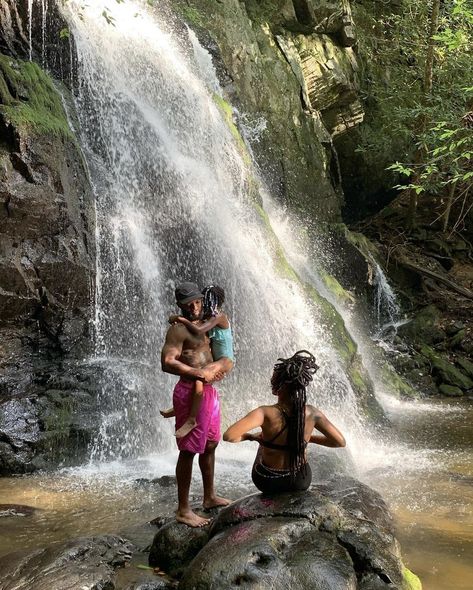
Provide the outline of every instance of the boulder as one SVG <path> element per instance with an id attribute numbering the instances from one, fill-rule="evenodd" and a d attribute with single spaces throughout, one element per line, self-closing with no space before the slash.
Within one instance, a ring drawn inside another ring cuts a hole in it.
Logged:
<path id="1" fill-rule="evenodd" d="M 112 590 L 116 586 L 112 583 L 116 568 L 124 567 L 131 557 L 132 545 L 125 539 L 111 535 L 105 535 L 88 538 L 75 539 L 66 543 L 59 543 L 27 553 L 23 552 L 17 552 L 6 555 L 0 558 L 0 570 L 2 574 L 2 590 L 59 590 L 67 588 L 69 590 Z"/>
<path id="2" fill-rule="evenodd" d="M 473 379 L 473 363 L 467 359 L 463 357 L 457 357 L 456 362 L 464 373 L 469 377 Z"/>
<path id="3" fill-rule="evenodd" d="M 157 567 L 174 577 L 181 577 L 185 569 L 208 541 L 209 533 L 209 527 L 195 528 L 191 528 L 186 525 L 173 520 L 160 528 L 154 537 L 149 556 L 149 565 L 153 567 Z"/>
<path id="4" fill-rule="evenodd" d="M 473 380 L 464 374 L 446 359 L 440 355 L 427 345 L 423 345 L 420 349 L 421 354 L 425 356 L 431 363 L 434 376 L 438 376 L 442 382 L 459 388 L 465 391 L 473 388 Z"/>
<path id="5" fill-rule="evenodd" d="M 356 590 L 356 577 L 349 554 L 329 533 L 317 530 L 308 519 L 272 516 L 241 523 L 216 535 L 202 550 L 187 570 L 179 586 L 183 590 L 189 590 L 198 587 L 226 590 L 243 586 L 247 588 L 271 588 L 275 590 L 290 588 L 304 588 L 340 590 Z"/>
<path id="6" fill-rule="evenodd" d="M 407 579 L 398 544 L 394 536 L 392 518 L 384 502 L 378 493 L 351 477 L 336 475 L 329 480 L 313 486 L 307 492 L 291 493 L 269 496 L 254 494 L 243 498 L 222 509 L 208 531 L 192 529 L 173 523 L 165 525 L 156 535 L 160 548 L 160 562 L 175 560 L 175 553 L 183 554 L 186 567 L 179 572 L 182 577 L 179 588 L 186 590 L 197 588 L 228 589 L 241 587 L 276 590 L 280 588 L 345 589 L 378 590 L 382 588 L 405 590 L 415 587 Z M 156 563 L 156 551 L 149 562 Z M 199 551 L 196 540 L 203 545 Z M 196 556 L 188 563 L 192 552 Z"/>
<path id="7" fill-rule="evenodd" d="M 451 397 L 458 397 L 463 396 L 463 391 L 458 387 L 444 383 L 443 383 L 439 385 L 438 389 L 441 394 Z"/>
<path id="8" fill-rule="evenodd" d="M 355 44 L 356 40 L 355 31 L 355 26 L 352 15 L 350 4 L 348 0 L 326 0 L 322 1 L 308 0 L 293 0 L 294 8 L 298 21 L 308 29 L 316 32 L 334 35 L 342 46 L 349 47 Z"/>

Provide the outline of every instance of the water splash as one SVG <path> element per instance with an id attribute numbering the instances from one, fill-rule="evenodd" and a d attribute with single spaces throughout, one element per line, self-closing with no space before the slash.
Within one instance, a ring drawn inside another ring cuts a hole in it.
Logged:
<path id="1" fill-rule="evenodd" d="M 224 415 L 232 418 L 267 398 L 269 374 L 276 358 L 300 348 L 314 350 L 323 368 L 318 376 L 319 401 L 335 414 L 342 405 L 347 424 L 361 419 L 356 408 L 356 399 L 335 350 L 328 343 L 319 322 L 320 312 L 298 283 L 278 271 L 268 229 L 247 191 L 255 171 L 247 167 L 247 158 L 231 132 L 214 94 L 222 94 L 209 56 L 182 24 L 175 35 L 176 24 L 164 14 L 154 17 L 138 3 L 131 2 L 109 6 L 114 25 L 104 28 L 101 1 L 84 8 L 79 18 L 79 3 L 72 1 L 64 8 L 77 46 L 79 86 L 75 97 L 81 126 L 81 139 L 90 169 L 97 200 L 97 231 L 98 259 L 95 327 L 97 335 L 97 353 L 103 358 L 134 358 L 155 368 L 144 373 L 129 363 L 124 370 L 111 362 L 102 398 L 104 425 L 93 454 L 104 459 L 132 449 L 139 455 L 157 448 L 165 450 L 172 445 L 171 426 L 158 419 L 158 406 L 168 405 L 174 378 L 161 373 L 157 365 L 170 311 L 174 311 L 173 284 L 186 279 L 223 284 L 227 292 L 228 309 L 234 326 L 238 367 L 222 385 Z M 136 393 L 137 403 L 127 406 Z"/>
<path id="2" fill-rule="evenodd" d="M 31 62 L 32 58 L 32 39 L 33 17 L 33 4 L 34 0 L 28 0 L 28 32 L 29 54 L 29 59 Z"/>
<path id="3" fill-rule="evenodd" d="M 390 330 L 394 333 L 399 325 L 401 320 L 401 314 L 399 305 L 395 294 L 387 279 L 385 274 L 380 266 L 373 258 L 371 261 L 373 272 L 372 282 L 374 289 L 374 305 L 376 316 L 376 330 L 373 337 L 377 340 L 383 340 Z"/>

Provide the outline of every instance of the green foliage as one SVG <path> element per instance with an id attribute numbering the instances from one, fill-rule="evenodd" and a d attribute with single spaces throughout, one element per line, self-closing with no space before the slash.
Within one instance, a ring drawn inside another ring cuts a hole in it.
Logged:
<path id="1" fill-rule="evenodd" d="M 402 181 L 396 186 L 401 190 L 410 189 L 424 198 L 434 195 L 442 197 L 448 194 L 452 184 L 456 185 L 457 195 L 471 194 L 472 175 L 473 131 L 461 120 L 473 105 L 473 88 L 465 88 L 465 81 L 473 80 L 473 0 L 446 0 L 441 5 L 438 30 L 432 38 L 434 43 L 433 84 L 431 93 L 426 95 L 424 85 L 427 51 L 429 40 L 429 23 L 432 1 L 403 0 L 398 13 L 377 14 L 377 6 L 357 13 L 363 32 L 360 41 L 361 53 L 372 58 L 372 63 L 367 59 L 363 64 L 364 69 L 363 78 L 368 81 L 365 88 L 365 101 L 372 106 L 378 126 L 374 131 L 361 129 L 359 151 L 374 157 L 391 149 L 391 163 L 386 153 L 387 169 L 392 170 Z M 420 150 L 424 156 L 420 161 L 412 156 Z"/>

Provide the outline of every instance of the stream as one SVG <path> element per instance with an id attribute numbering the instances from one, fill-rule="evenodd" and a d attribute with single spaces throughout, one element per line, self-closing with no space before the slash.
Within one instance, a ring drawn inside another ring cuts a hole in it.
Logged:
<path id="1" fill-rule="evenodd" d="M 392 423 L 392 442 L 385 447 L 367 448 L 366 456 L 354 475 L 380 492 L 393 511 L 405 562 L 421 579 L 424 590 L 470 590 L 473 586 L 473 421 L 472 403 L 417 402 L 411 403 L 392 402 L 389 412 Z M 158 516 L 170 516 L 175 505 L 175 487 L 162 487 L 149 480 L 174 473 L 176 453 L 170 452 L 133 461 L 92 464 L 81 468 L 61 470 L 55 473 L 0 479 L 0 495 L 3 503 L 27 505 L 35 509 L 31 516 L 2 516 L 1 523 L 0 555 L 22 549 L 32 549 L 57 541 L 100 533 L 121 533 L 135 536 L 134 528 Z M 250 467 L 254 451 L 250 444 L 234 446 L 223 442 L 219 449 L 216 471 L 219 492 L 234 498 L 256 491 L 250 480 Z M 197 468 L 194 472 L 192 498 L 198 505 L 201 489 Z M 156 528 L 151 526 L 145 533 L 144 545 L 151 541 Z M 349 448 L 331 452 L 343 454 L 350 452 Z"/>

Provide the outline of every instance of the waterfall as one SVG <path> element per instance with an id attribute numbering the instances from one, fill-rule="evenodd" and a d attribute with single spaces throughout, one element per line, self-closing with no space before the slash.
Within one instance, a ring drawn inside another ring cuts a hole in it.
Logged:
<path id="1" fill-rule="evenodd" d="M 76 43 L 79 83 L 74 95 L 80 124 L 80 138 L 90 171 L 97 202 L 96 361 L 105 367 L 102 396 L 103 425 L 92 456 L 103 459 L 167 450 L 172 445 L 171 426 L 159 417 L 158 408 L 169 405 L 175 377 L 161 373 L 159 355 L 168 324 L 167 317 L 176 310 L 173 294 L 175 284 L 184 280 L 223 285 L 227 295 L 226 309 L 233 323 L 237 364 L 232 374 L 221 385 L 224 419 L 227 423 L 258 403 L 270 401 L 269 378 L 276 358 L 307 348 L 315 353 L 321 366 L 316 381 L 316 400 L 340 426 L 354 430 L 360 422 L 355 397 L 339 359 L 320 325 L 320 310 L 307 297 L 301 285 L 279 269 L 270 230 L 252 191 L 255 173 L 242 146 L 229 127 L 228 114 L 210 58 L 190 30 L 172 19 L 162 7 L 152 12 L 139 1 L 109 5 L 110 26 L 104 22 L 102 1 L 89 6 L 72 0 L 63 7 Z"/>
<path id="2" fill-rule="evenodd" d="M 401 319 L 400 309 L 395 294 L 379 264 L 374 260 L 372 260 L 373 270 L 373 277 L 372 281 L 374 289 L 374 305 L 376 316 L 376 331 L 374 338 L 378 340 L 382 339 L 390 329 L 395 331 Z"/>

